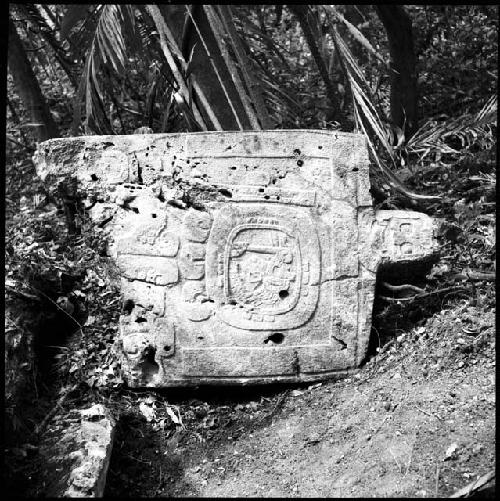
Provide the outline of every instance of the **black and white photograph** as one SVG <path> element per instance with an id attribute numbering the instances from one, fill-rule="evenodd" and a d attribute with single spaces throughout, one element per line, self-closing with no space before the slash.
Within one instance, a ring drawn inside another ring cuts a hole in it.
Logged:
<path id="1" fill-rule="evenodd" d="M 495 499 L 496 443 L 496 200 L 499 6 L 495 5 L 311 4 L 171 4 L 9 3 L 4 12 L 5 195 L 4 494 L 19 498 L 444 498 Z"/>

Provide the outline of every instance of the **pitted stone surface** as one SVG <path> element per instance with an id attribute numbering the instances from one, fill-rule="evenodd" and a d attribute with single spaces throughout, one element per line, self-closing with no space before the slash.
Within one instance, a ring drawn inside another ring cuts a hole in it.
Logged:
<path id="1" fill-rule="evenodd" d="M 51 140 L 41 144 L 35 158 L 39 174 L 53 183 L 76 176 L 91 216 L 108 230 L 111 238 L 110 252 L 121 271 L 124 310 L 120 320 L 123 367 L 130 386 L 161 386 L 313 380 L 356 368 L 366 356 L 377 267 L 383 262 L 408 262 L 430 256 L 435 250 L 434 221 L 424 214 L 408 211 L 373 211 L 369 190 L 368 155 L 364 137 L 354 134 L 320 131 L 279 131 L 106 136 Z"/>
<path id="2" fill-rule="evenodd" d="M 90 407 L 70 410 L 60 415 L 50 423 L 40 442 L 40 460 L 44 464 L 46 496 L 50 498 L 71 497 L 84 498 L 98 498 L 103 496 L 109 464 L 112 452 L 116 423 L 109 410 L 101 404 L 95 404 Z"/>

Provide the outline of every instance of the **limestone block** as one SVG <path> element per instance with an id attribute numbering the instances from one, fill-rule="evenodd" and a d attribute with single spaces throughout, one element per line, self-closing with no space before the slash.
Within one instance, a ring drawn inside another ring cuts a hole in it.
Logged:
<path id="1" fill-rule="evenodd" d="M 144 281 L 158 285 L 169 285 L 177 283 L 178 279 L 178 269 L 177 262 L 173 259 L 157 256 L 120 254 L 117 259 L 117 263 L 124 277 L 131 280 L 139 280 Z"/>
<path id="2" fill-rule="evenodd" d="M 426 215 L 409 211 L 373 211 L 369 187 L 369 162 L 365 139 L 361 135 L 323 131 L 273 131 L 109 136 L 50 140 L 40 145 L 35 160 L 39 173 L 53 183 L 73 176 L 92 207 L 89 213 L 103 224 L 110 237 L 110 253 L 121 271 L 123 300 L 119 343 L 125 377 L 131 386 L 181 386 L 213 384 L 310 381 L 341 374 L 359 366 L 367 352 L 377 268 L 384 263 L 399 262 L 410 263 L 435 253 L 434 221 Z"/>
<path id="3" fill-rule="evenodd" d="M 72 456 L 76 461 L 69 476 L 67 489 L 62 497 L 103 497 L 106 479 L 113 443 L 115 423 L 108 410 L 102 404 L 96 404 L 91 407 L 81 411 L 81 420 L 76 439 L 82 444 L 80 449 L 73 451 Z"/>
<path id="4" fill-rule="evenodd" d="M 70 497 L 83 498 L 90 498 L 103 497 L 108 469 L 111 457 L 116 424 L 109 410 L 103 404 L 94 404 L 89 407 L 69 410 L 57 416 L 57 420 L 52 420 L 40 441 L 40 454 L 46 480 L 46 496 L 50 498 Z"/>

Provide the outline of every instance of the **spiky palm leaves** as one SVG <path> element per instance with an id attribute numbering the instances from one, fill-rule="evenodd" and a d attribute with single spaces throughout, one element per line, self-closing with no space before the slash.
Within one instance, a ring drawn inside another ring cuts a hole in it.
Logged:
<path id="1" fill-rule="evenodd" d="M 77 100 L 85 102 L 86 131 L 109 133 L 113 131 L 104 109 L 104 96 L 99 82 L 103 68 L 110 68 L 117 76 L 126 72 L 127 54 L 125 43 L 129 41 L 142 48 L 142 57 L 164 61 L 156 79 L 150 83 L 147 102 L 148 125 L 153 126 L 152 116 L 160 79 L 164 79 L 164 112 L 161 125 L 155 130 L 220 130 L 228 128 L 228 122 L 221 113 L 222 107 L 232 118 L 233 128 L 258 130 L 263 128 L 304 126 L 301 117 L 301 99 L 292 93 L 292 73 L 304 68 L 301 57 L 294 68 L 290 50 L 276 38 L 277 24 L 269 26 L 261 8 L 248 6 L 196 6 L 202 11 L 192 12 L 195 7 L 181 6 L 184 25 L 190 24 L 197 43 L 186 52 L 183 41 L 168 15 L 168 7 L 153 5 L 134 7 L 106 5 L 87 10 L 85 21 L 92 36 Z M 389 65 L 358 28 L 348 21 L 336 7 L 328 6 L 314 8 L 293 6 L 281 8 L 280 21 L 294 11 L 300 21 L 310 53 L 315 59 L 337 117 L 347 112 L 345 105 L 340 106 L 341 94 L 336 89 L 342 80 L 346 84 L 352 98 L 352 111 L 356 128 L 366 136 L 374 164 L 387 183 L 397 191 L 412 199 L 426 200 L 436 198 L 411 193 L 393 173 L 410 154 L 422 155 L 434 150 L 452 151 L 446 140 L 453 137 L 468 141 L 487 127 L 497 103 L 492 100 L 478 116 L 456 119 L 445 124 L 427 123 L 410 138 L 405 138 L 402 130 L 389 124 L 375 94 L 346 41 L 346 34 L 378 61 L 381 74 L 391 72 Z M 204 63 L 212 71 L 209 85 L 219 87 L 219 97 L 216 103 L 193 60 L 197 50 L 206 56 Z M 74 25 L 78 18 L 70 8 L 66 15 L 73 19 L 63 21 L 63 27 Z M 183 123 L 171 128 L 176 116 Z M 341 25 L 345 33 L 341 35 L 337 25 Z M 337 75 L 331 62 L 336 62 Z M 302 32 L 296 31 L 292 36 L 297 37 Z M 79 5 L 80 18 L 84 10 Z"/>
<path id="2" fill-rule="evenodd" d="M 169 20 L 156 5 L 136 6 L 148 22 L 141 23 L 142 28 L 149 28 L 148 39 L 157 38 L 161 54 L 166 62 L 170 91 L 163 122 L 168 121 L 172 107 L 183 116 L 186 130 L 222 130 L 225 126 L 216 106 L 209 100 L 204 83 L 191 67 L 191 59 L 194 50 L 205 52 L 208 65 L 212 66 L 215 77 L 212 84 L 221 87 L 225 101 L 223 105 L 232 111 L 237 129 L 259 129 L 272 127 L 267 110 L 253 66 L 233 23 L 233 15 L 229 6 L 203 6 L 203 23 L 193 15 L 189 6 L 185 6 L 185 21 L 191 21 L 199 41 L 199 47 L 194 47 L 189 56 L 183 52 L 182 42 L 169 25 Z M 136 27 L 137 17 L 133 6 L 105 5 L 94 8 L 70 7 L 63 22 L 63 35 L 68 35 L 83 17 L 91 36 L 81 81 L 76 101 L 75 126 L 81 121 L 80 106 L 83 100 L 85 107 L 85 132 L 112 133 L 113 129 L 104 109 L 105 95 L 100 83 L 103 70 L 111 72 L 117 77 L 122 77 L 126 71 L 127 61 L 126 40 L 140 46 L 145 33 Z M 143 51 L 143 55 L 153 60 L 159 55 L 153 51 Z"/>
<path id="3" fill-rule="evenodd" d="M 454 142 L 463 147 L 469 147 L 475 143 L 482 142 L 484 146 L 489 147 L 493 146 L 495 139 L 495 133 L 493 129 L 497 123 L 497 107 L 498 99 L 497 95 L 492 95 L 477 114 L 466 113 L 456 118 L 439 121 L 435 119 L 431 119 L 425 122 L 406 143 L 404 147 L 408 152 L 419 156 L 421 160 L 433 154 L 439 158 L 443 155 L 457 153 L 456 149 L 449 145 Z"/>

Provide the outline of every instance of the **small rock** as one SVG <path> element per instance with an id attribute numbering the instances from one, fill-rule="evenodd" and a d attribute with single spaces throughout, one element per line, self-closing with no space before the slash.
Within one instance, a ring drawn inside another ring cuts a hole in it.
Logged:
<path id="1" fill-rule="evenodd" d="M 306 442 L 310 445 L 312 445 L 320 442 L 321 438 L 320 434 L 316 432 L 314 432 L 310 434 L 306 440 Z"/>
<path id="2" fill-rule="evenodd" d="M 308 390 L 311 390 L 316 388 L 322 386 L 322 382 L 318 383 L 308 386 Z"/>
<path id="3" fill-rule="evenodd" d="M 258 410 L 258 403 L 253 401 L 246 405 L 247 409 L 248 409 L 255 412 L 257 410 Z"/>
<path id="4" fill-rule="evenodd" d="M 458 445 L 456 443 L 452 443 L 447 449 L 445 454 L 444 461 L 448 460 L 449 459 L 455 459 L 456 457 L 456 453 L 458 449 Z"/>
<path id="5" fill-rule="evenodd" d="M 477 454 L 482 451 L 484 447 L 483 446 L 482 444 L 477 444 L 473 446 L 472 452 L 474 455 Z"/>

